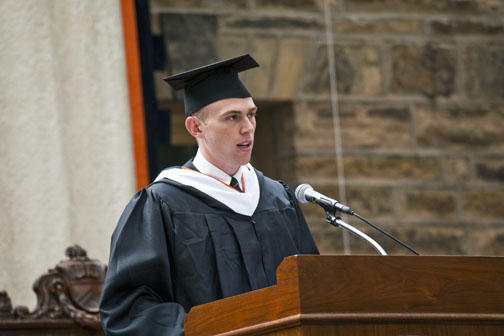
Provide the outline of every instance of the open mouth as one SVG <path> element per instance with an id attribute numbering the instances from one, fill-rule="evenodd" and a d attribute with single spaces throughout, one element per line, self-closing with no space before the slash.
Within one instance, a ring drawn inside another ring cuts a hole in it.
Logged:
<path id="1" fill-rule="evenodd" d="M 247 141 L 245 142 L 244 142 L 237 144 L 238 147 L 243 148 L 249 148 L 251 145 L 252 144 L 251 141 Z"/>

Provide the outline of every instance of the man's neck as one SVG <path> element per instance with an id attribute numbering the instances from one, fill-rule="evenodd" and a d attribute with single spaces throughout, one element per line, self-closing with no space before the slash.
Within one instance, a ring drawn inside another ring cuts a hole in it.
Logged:
<path id="1" fill-rule="evenodd" d="M 198 149 L 198 151 L 193 161 L 194 166 L 201 172 L 210 175 L 223 181 L 227 181 L 231 177 L 235 175 L 239 172 L 241 167 L 239 167 L 235 170 L 233 174 L 230 174 L 224 170 L 220 168 L 211 162 L 207 159 L 202 151 Z"/>

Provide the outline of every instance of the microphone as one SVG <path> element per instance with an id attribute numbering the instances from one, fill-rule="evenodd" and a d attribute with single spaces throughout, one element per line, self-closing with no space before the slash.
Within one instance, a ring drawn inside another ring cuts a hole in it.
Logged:
<path id="1" fill-rule="evenodd" d="M 296 197 L 299 202 L 304 203 L 310 202 L 319 204 L 321 206 L 326 210 L 330 211 L 334 211 L 336 210 L 348 214 L 353 215 L 354 211 L 349 207 L 316 191 L 308 184 L 301 184 L 296 188 L 295 193 Z"/>
<path id="2" fill-rule="evenodd" d="M 387 232 L 378 227 L 366 219 L 355 212 L 347 206 L 316 191 L 308 184 L 300 184 L 295 191 L 295 195 L 298 201 L 302 203 L 312 202 L 322 206 L 327 211 L 334 211 L 336 210 L 351 215 L 353 215 L 402 246 L 409 250 L 416 255 L 421 255 L 416 251 L 407 245 Z M 368 236 L 342 221 L 339 217 L 335 217 L 329 214 L 327 220 L 333 225 L 339 225 L 371 243 L 381 254 L 385 253 L 381 247 L 373 240 Z"/>

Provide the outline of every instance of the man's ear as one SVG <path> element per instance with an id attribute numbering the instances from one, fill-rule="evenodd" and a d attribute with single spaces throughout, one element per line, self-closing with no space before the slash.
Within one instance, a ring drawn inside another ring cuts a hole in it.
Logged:
<path id="1" fill-rule="evenodd" d="M 190 116 L 186 118 L 185 122 L 185 126 L 187 130 L 193 137 L 197 138 L 201 137 L 201 130 L 200 128 L 201 122 L 197 117 L 193 116 Z"/>

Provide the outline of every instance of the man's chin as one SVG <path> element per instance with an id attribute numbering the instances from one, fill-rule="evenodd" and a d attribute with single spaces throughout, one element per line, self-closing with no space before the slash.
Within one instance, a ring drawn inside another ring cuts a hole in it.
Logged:
<path id="1" fill-rule="evenodd" d="M 249 163 L 251 159 L 251 158 L 250 154 L 247 158 L 242 158 L 244 159 L 240 160 L 240 166 L 241 166 L 245 165 Z"/>
<path id="2" fill-rule="evenodd" d="M 240 161 L 238 164 L 240 167 L 246 165 L 250 162 L 250 160 L 248 161 Z"/>

